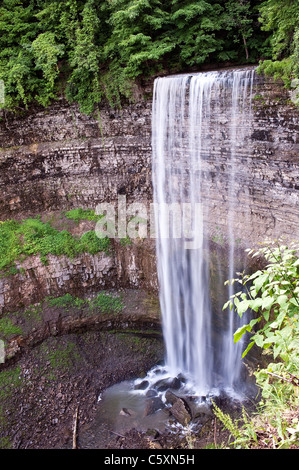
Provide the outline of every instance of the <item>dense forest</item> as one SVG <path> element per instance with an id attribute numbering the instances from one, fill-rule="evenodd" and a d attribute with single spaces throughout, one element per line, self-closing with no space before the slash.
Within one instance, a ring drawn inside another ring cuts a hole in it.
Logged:
<path id="1" fill-rule="evenodd" d="M 1 105 L 7 109 L 25 109 L 31 102 L 46 106 L 61 93 L 70 101 L 78 101 L 82 112 L 91 113 L 96 105 L 105 97 L 114 107 L 119 104 L 121 96 L 131 97 L 133 83 L 139 80 L 160 73 L 170 73 L 189 70 L 201 70 L 202 66 L 253 64 L 261 62 L 263 72 L 281 76 L 288 86 L 292 78 L 299 78 L 299 0 L 163 0 L 2 0 L 0 10 L 0 78 L 5 86 L 5 102 Z"/>

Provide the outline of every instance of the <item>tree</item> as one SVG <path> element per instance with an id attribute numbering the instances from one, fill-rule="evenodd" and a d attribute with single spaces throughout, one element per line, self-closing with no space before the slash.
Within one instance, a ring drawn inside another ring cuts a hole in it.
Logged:
<path id="1" fill-rule="evenodd" d="M 271 32 L 271 40 L 274 59 L 282 59 L 291 55 L 294 51 L 294 37 L 299 28 L 299 4 L 297 0 L 284 0 L 283 2 L 280 0 L 266 0 L 260 7 L 260 21 L 264 30 Z"/>
<path id="2" fill-rule="evenodd" d="M 253 12 L 262 0 L 199 0 L 195 2 L 191 0 L 42 0 L 3 0 L 0 9 L 0 78 L 5 84 L 5 103 L 0 106 L 11 109 L 27 107 L 31 102 L 46 106 L 62 92 L 68 100 L 78 102 L 82 112 L 92 113 L 103 98 L 107 99 L 112 106 L 120 106 L 121 97 L 131 98 L 133 84 L 140 78 L 152 76 L 163 71 L 184 71 L 192 67 L 198 69 L 203 64 L 229 60 L 237 63 L 244 62 L 244 48 L 246 59 L 255 61 L 256 53 L 262 46 L 264 38 L 257 23 L 253 21 Z"/>
<path id="3" fill-rule="evenodd" d="M 247 41 L 251 37 L 253 33 L 253 29 L 252 25 L 253 21 L 251 14 L 252 14 L 250 0 L 229 0 L 226 4 L 226 13 L 224 19 L 224 21 L 228 30 L 233 29 L 235 33 L 234 41 L 238 42 L 239 41 L 238 37 L 241 36 L 244 45 L 246 60 L 250 59 L 249 58 L 249 53 Z"/>
<path id="4" fill-rule="evenodd" d="M 204 63 L 214 52 L 222 49 L 222 39 L 217 36 L 217 31 L 222 29 L 221 15 L 224 9 L 217 3 L 202 0 L 195 2 L 188 0 L 172 0 L 171 24 L 173 33 L 172 36 L 178 49 L 181 66 L 192 66 Z"/>
<path id="5" fill-rule="evenodd" d="M 298 0 L 286 0 L 282 2 L 279 0 L 268 0 L 263 2 L 260 8 L 260 21 L 262 25 L 262 29 L 271 33 L 270 37 L 272 52 L 271 60 L 261 62 L 258 71 L 267 75 L 271 75 L 275 78 L 281 78 L 285 83 L 287 87 L 291 86 L 294 79 L 299 79 L 299 6 Z M 299 102 L 299 96 L 297 96 Z"/>

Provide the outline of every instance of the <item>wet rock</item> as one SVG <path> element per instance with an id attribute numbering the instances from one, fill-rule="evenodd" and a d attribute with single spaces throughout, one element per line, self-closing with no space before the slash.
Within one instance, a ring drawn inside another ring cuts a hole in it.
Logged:
<path id="1" fill-rule="evenodd" d="M 185 399 L 182 398 L 177 396 L 173 393 L 171 391 L 167 391 L 165 395 L 166 401 L 170 403 L 172 405 L 170 409 L 170 413 L 178 422 L 184 426 L 185 426 L 191 421 L 192 417 L 191 409 Z"/>
<path id="2" fill-rule="evenodd" d="M 149 382 L 147 380 L 143 380 L 142 382 L 136 385 L 135 384 L 135 389 L 138 390 L 144 390 L 149 386 Z"/>
<path id="3" fill-rule="evenodd" d="M 170 389 L 178 390 L 180 387 L 181 386 L 181 382 L 179 378 L 170 378 L 172 377 L 168 378 L 162 379 L 157 382 L 156 382 L 155 386 L 159 393 L 167 390 Z"/>
<path id="4" fill-rule="evenodd" d="M 148 429 L 145 434 L 147 438 L 151 439 L 149 440 L 157 439 L 158 435 L 159 437 L 159 432 L 155 429 Z"/>
<path id="5" fill-rule="evenodd" d="M 144 416 L 148 416 L 153 414 L 157 411 L 161 409 L 165 406 L 162 400 L 158 397 L 154 397 L 152 398 L 148 398 L 146 401 L 144 413 Z"/>
<path id="6" fill-rule="evenodd" d="M 146 392 L 146 397 L 151 398 L 157 396 L 157 391 L 153 389 L 151 389 Z"/>
<path id="7" fill-rule="evenodd" d="M 129 417 L 135 414 L 133 411 L 124 407 L 125 408 L 122 408 L 119 414 L 122 416 L 127 416 Z"/>

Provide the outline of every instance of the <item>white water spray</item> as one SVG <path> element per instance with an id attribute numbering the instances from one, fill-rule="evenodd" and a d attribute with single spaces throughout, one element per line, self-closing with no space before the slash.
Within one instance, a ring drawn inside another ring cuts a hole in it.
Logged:
<path id="1" fill-rule="evenodd" d="M 156 204 L 157 258 L 164 339 L 166 348 L 166 365 L 171 376 L 181 373 L 189 379 L 199 393 L 206 393 L 218 384 L 216 376 L 221 372 L 223 386 L 231 389 L 239 378 L 241 359 L 240 345 L 236 346 L 233 341 L 235 325 L 233 320 L 234 312 L 229 313 L 229 321 L 223 323 L 220 344 L 215 344 L 210 289 L 210 254 L 208 229 L 209 221 L 210 193 L 217 182 L 217 176 L 210 177 L 209 156 L 220 145 L 219 135 L 228 133 L 230 142 L 229 169 L 226 212 L 226 235 L 229 245 L 228 263 L 226 279 L 235 277 L 235 236 L 234 229 L 236 214 L 235 180 L 237 176 L 238 154 L 242 147 L 250 116 L 252 89 L 254 69 L 213 72 L 157 78 L 154 85 L 152 124 L 153 178 L 154 200 Z M 188 207 L 193 216 L 187 239 L 182 222 Z M 217 121 L 218 111 L 225 103 L 225 125 Z M 196 206 L 202 208 L 202 217 L 194 211 Z M 191 246 L 185 243 L 191 239 Z M 182 230 L 178 235 L 178 227 Z M 228 299 L 224 298 L 222 304 Z"/>

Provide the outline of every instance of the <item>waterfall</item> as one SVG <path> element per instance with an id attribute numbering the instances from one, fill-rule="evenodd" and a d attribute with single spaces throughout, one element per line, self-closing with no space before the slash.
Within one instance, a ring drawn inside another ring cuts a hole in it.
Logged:
<path id="1" fill-rule="evenodd" d="M 193 383 L 199 393 L 205 393 L 220 383 L 225 387 L 233 388 L 239 378 L 241 363 L 241 345 L 234 345 L 233 334 L 236 328 L 234 311 L 222 312 L 222 306 L 228 298 L 217 298 L 218 315 L 223 317 L 220 339 L 215 340 L 215 329 L 213 317 L 215 308 L 211 299 L 211 234 L 217 229 L 210 224 L 213 194 L 221 184 L 224 201 L 223 211 L 222 236 L 228 244 L 226 270 L 219 278 L 219 291 L 223 290 L 223 281 L 235 276 L 235 262 L 236 240 L 235 221 L 238 215 L 238 209 L 235 183 L 237 175 L 239 153 L 242 149 L 250 121 L 252 89 L 254 69 L 249 68 L 242 70 L 211 72 L 171 76 L 157 78 L 154 83 L 152 122 L 152 154 L 155 215 L 157 238 L 156 249 L 163 331 L 166 350 L 165 362 L 170 374 L 176 376 L 181 373 Z M 220 181 L 220 172 L 212 171 L 211 157 L 213 153 L 213 169 L 224 163 L 220 148 L 229 142 L 229 148 L 225 182 Z M 233 295 L 231 288 L 226 295 Z"/>

